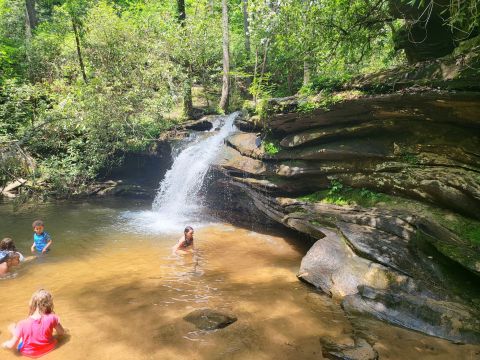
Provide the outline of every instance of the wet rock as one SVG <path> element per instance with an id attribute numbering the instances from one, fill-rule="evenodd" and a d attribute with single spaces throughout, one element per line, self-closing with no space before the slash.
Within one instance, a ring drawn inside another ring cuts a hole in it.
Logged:
<path id="1" fill-rule="evenodd" d="M 261 161 L 245 156 L 241 155 L 238 151 L 232 148 L 228 147 L 222 154 L 222 158 L 220 159 L 219 164 L 222 168 L 227 170 L 230 172 L 241 174 L 245 173 L 256 176 L 266 174 L 267 170 L 267 165 Z"/>
<path id="2" fill-rule="evenodd" d="M 260 119 L 257 115 L 251 116 L 247 114 L 241 114 L 243 115 L 236 118 L 235 123 L 236 127 L 242 131 L 250 132 L 259 131 L 261 130 L 261 124 Z"/>
<path id="3" fill-rule="evenodd" d="M 303 280 L 316 286 L 328 294 L 338 298 L 342 298 L 348 295 L 356 294 L 360 285 L 368 285 L 376 288 L 387 289 L 391 283 L 406 283 L 409 281 L 407 277 L 390 270 L 386 267 L 373 262 L 358 256 L 349 248 L 338 233 L 327 229 L 322 229 L 326 236 L 322 239 L 318 240 L 309 250 L 302 260 L 299 271 L 297 276 Z"/>
<path id="4" fill-rule="evenodd" d="M 190 130 L 201 131 L 208 131 L 212 129 L 216 120 L 221 116 L 213 115 L 208 115 L 203 117 L 198 120 L 192 120 L 184 122 L 181 126 L 186 129 Z"/>
<path id="5" fill-rule="evenodd" d="M 98 196 L 102 197 L 111 196 L 117 196 L 137 198 L 143 198 L 148 199 L 153 197 L 155 193 L 153 189 L 147 188 L 143 186 L 135 184 L 128 184 L 124 183 L 120 180 L 116 181 L 110 180 L 105 182 L 92 184 L 90 188 L 89 196 Z"/>
<path id="6" fill-rule="evenodd" d="M 408 252 L 408 241 L 399 237 L 377 229 L 375 228 L 342 222 L 338 222 L 337 225 L 347 242 L 354 251 L 364 258 L 369 259 L 378 263 L 389 267 L 406 275 L 411 276 L 416 266 L 415 258 Z"/>
<path id="7" fill-rule="evenodd" d="M 195 325 L 198 329 L 205 330 L 212 330 L 221 329 L 226 327 L 238 320 L 234 315 L 225 313 L 210 309 L 197 309 L 185 316 L 183 319 Z"/>
<path id="8" fill-rule="evenodd" d="M 461 303 L 445 300 L 438 300 L 419 293 L 411 294 L 398 290 L 392 291 L 376 289 L 366 286 L 360 286 L 357 294 L 346 296 L 342 302 L 342 307 L 351 314 L 367 314 L 394 324 L 457 342 L 480 343 L 480 319 L 477 311 L 472 311 L 472 308 Z"/>
<path id="9" fill-rule="evenodd" d="M 480 218 L 480 183 L 478 180 L 478 174 L 461 168 L 445 167 L 411 166 L 407 169 L 399 171 L 385 171 L 372 173 L 338 174 L 337 177 L 345 184 L 359 188 L 369 188 L 381 192 L 404 196 L 429 202 L 447 208 L 455 210 L 463 214 L 476 218 Z"/>
<path id="10" fill-rule="evenodd" d="M 381 131 L 384 133 L 388 131 L 400 131 L 406 124 L 400 124 L 389 120 L 390 121 L 367 122 L 353 126 L 345 125 L 341 127 L 324 127 L 293 134 L 287 136 L 281 140 L 280 145 L 287 148 L 292 148 L 314 143 L 322 143 L 328 141 L 339 139 L 347 139 L 353 137 L 358 137 Z"/>
<path id="11" fill-rule="evenodd" d="M 258 159 L 262 158 L 265 154 L 263 150 L 258 146 L 258 135 L 251 133 L 239 133 L 228 137 L 226 140 L 227 144 L 238 151 L 242 155 Z"/>
<path id="12" fill-rule="evenodd" d="M 376 350 L 365 340 L 361 338 L 355 338 L 351 344 L 339 344 L 329 339 L 321 339 L 322 349 L 322 355 L 326 358 L 334 360 L 378 360 L 378 354 Z"/>
<path id="13" fill-rule="evenodd" d="M 343 100 L 331 105 L 327 109 L 319 108 L 307 113 L 297 112 L 297 106 L 302 102 L 301 97 L 295 100 L 289 99 L 284 111 L 273 112 L 266 121 L 270 129 L 278 134 L 293 134 L 316 129 L 323 129 L 327 127 L 349 127 L 374 122 L 378 123 L 379 129 L 383 126 L 388 126 L 391 121 L 401 125 L 403 120 L 405 129 L 414 121 L 427 125 L 440 123 L 467 126 L 479 126 L 480 107 L 478 106 L 480 94 L 472 92 L 461 92 L 457 93 L 427 89 L 410 89 L 409 91 L 373 96 L 361 95 Z M 280 107 L 283 99 L 272 99 L 268 106 L 274 109 Z"/>

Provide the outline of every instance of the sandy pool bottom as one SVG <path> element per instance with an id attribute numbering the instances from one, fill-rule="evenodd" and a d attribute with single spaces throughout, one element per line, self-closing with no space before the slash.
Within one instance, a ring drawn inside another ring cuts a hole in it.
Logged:
<path id="1" fill-rule="evenodd" d="M 190 256 L 172 257 L 170 248 L 177 239 L 157 239 L 113 232 L 92 240 L 94 246 L 78 256 L 55 257 L 54 250 L 45 258 L 23 266 L 13 278 L 0 281 L 0 341 L 7 340 L 7 325 L 26 316 L 28 300 L 34 291 L 43 286 L 54 294 L 55 311 L 71 335 L 55 350 L 43 359 L 106 359 L 322 359 L 320 338 L 329 338 L 345 343 L 351 341 L 353 321 L 368 333 L 382 359 L 480 359 L 480 347 L 455 344 L 371 320 L 347 318 L 337 303 L 297 280 L 295 275 L 305 249 L 282 237 L 261 234 L 227 224 L 212 224 L 196 231 L 196 242 L 200 252 L 197 258 Z M 224 329 L 213 331 L 201 331 L 182 318 L 199 307 L 234 313 L 239 320 Z M 0 356 L 1 360 L 18 359 L 15 354 L 2 349 Z"/>

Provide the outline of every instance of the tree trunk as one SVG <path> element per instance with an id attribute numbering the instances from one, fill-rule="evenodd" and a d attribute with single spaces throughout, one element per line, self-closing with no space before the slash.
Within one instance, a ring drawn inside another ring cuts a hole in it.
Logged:
<path id="1" fill-rule="evenodd" d="M 229 37 L 228 14 L 228 7 L 227 0 L 222 0 L 222 22 L 223 44 L 223 80 L 222 93 L 220 102 L 219 107 L 226 113 L 228 108 L 229 98 L 229 66 L 230 68 L 229 59 Z"/>
<path id="2" fill-rule="evenodd" d="M 78 28 L 76 20 L 72 16 L 71 18 L 73 30 L 74 31 L 76 46 L 79 64 L 83 79 L 85 83 L 87 83 L 87 79 L 84 65 L 83 60 L 80 44 L 80 41 Z"/>
<path id="3" fill-rule="evenodd" d="M 246 57 L 248 65 L 247 71 L 251 71 L 249 62 L 251 53 L 250 34 L 249 30 L 248 7 L 248 0 L 242 0 L 243 19 L 244 33 L 245 43 Z M 247 89 L 250 88 L 252 81 L 251 77 L 249 76 L 248 75 L 245 79 L 245 85 Z"/>
<path id="4" fill-rule="evenodd" d="M 190 64 L 187 62 L 183 64 L 183 65 L 187 78 L 183 85 L 183 115 L 188 118 L 192 117 L 193 113 L 192 88 L 192 84 Z M 182 27 L 185 27 L 186 13 L 185 0 L 177 0 L 177 18 Z"/>
<path id="5" fill-rule="evenodd" d="M 191 74 L 189 70 L 187 73 L 187 78 L 184 84 L 183 95 L 183 113 L 185 117 L 190 118 L 193 116 L 193 110 L 192 89 L 192 85 Z"/>
<path id="6" fill-rule="evenodd" d="M 251 50 L 250 41 L 249 23 L 248 18 L 248 0 L 243 0 L 242 6 L 243 14 L 244 36 L 245 34 L 245 47 L 247 55 L 247 59 L 249 59 Z"/>
<path id="7" fill-rule="evenodd" d="M 310 63 L 308 59 L 305 59 L 304 62 L 304 73 L 303 82 L 303 86 L 307 86 L 310 82 L 311 78 L 311 67 Z"/>
<path id="8" fill-rule="evenodd" d="M 210 0 L 210 7 L 209 5 L 210 9 L 210 14 L 213 15 L 214 13 L 214 0 Z"/>
<path id="9" fill-rule="evenodd" d="M 185 1 L 183 0 L 177 0 L 177 13 L 178 21 L 183 24 L 186 18 Z"/>
<path id="10" fill-rule="evenodd" d="M 37 24 L 37 20 L 35 6 L 35 0 L 25 0 L 26 20 L 26 29 L 27 37 L 30 38 L 34 29 L 36 28 Z"/>

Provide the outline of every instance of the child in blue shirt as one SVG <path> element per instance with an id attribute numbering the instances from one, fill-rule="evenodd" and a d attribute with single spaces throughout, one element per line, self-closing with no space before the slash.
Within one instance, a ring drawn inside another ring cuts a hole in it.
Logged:
<path id="1" fill-rule="evenodd" d="M 48 233 L 44 229 L 44 223 L 40 220 L 35 220 L 32 225 L 34 231 L 33 238 L 33 243 L 31 247 L 32 254 L 36 251 L 44 254 L 48 251 L 53 241 Z"/>

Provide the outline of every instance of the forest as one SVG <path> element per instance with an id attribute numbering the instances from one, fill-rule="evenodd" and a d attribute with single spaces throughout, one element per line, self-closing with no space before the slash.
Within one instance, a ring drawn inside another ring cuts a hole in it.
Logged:
<path id="1" fill-rule="evenodd" d="M 37 347 L 51 359 L 272 359 L 439 360 L 480 359 L 480 0 L 0 0 L 0 302 L 8 311 L 0 311 L 0 331 L 2 359 L 33 355 Z M 29 318 L 10 324 L 25 316 L 30 295 Z"/>
<path id="2" fill-rule="evenodd" d="M 19 178 L 28 180 L 30 194 L 47 192 L 56 196 L 69 196 L 79 192 L 99 175 L 120 162 L 127 151 L 148 151 L 160 134 L 186 119 L 197 118 L 203 114 L 226 113 L 240 109 L 260 113 L 265 99 L 299 94 L 310 95 L 320 93 L 329 94 L 359 76 L 450 54 L 463 41 L 477 37 L 480 20 L 480 6 L 476 0 L 225 0 L 111 0 L 0 0 L 0 187 Z"/>

